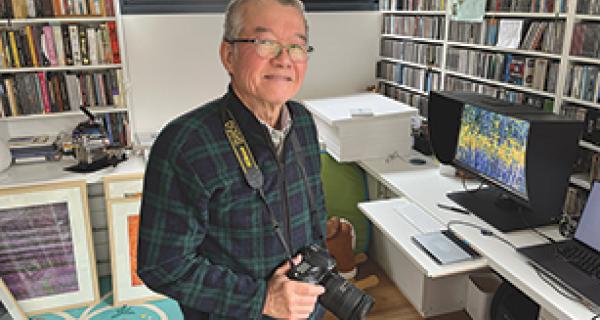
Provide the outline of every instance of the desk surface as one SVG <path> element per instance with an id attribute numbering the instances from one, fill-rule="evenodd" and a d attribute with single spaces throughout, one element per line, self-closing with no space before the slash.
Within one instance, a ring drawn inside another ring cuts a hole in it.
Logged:
<path id="1" fill-rule="evenodd" d="M 414 202 L 423 208 L 435 218 L 445 223 L 454 220 L 466 221 L 493 230 L 500 236 L 508 240 L 517 247 L 543 243 L 545 239 L 529 230 L 513 232 L 506 234 L 501 233 L 474 215 L 465 215 L 437 208 L 438 203 L 456 205 L 444 195 L 448 192 L 464 189 L 460 179 L 441 175 L 439 168 L 432 160 L 428 159 L 426 165 L 412 165 L 402 158 L 397 158 L 390 160 L 378 159 L 363 161 L 359 163 L 363 168 L 397 194 L 402 195 Z M 493 269 L 559 319 L 590 319 L 595 315 L 583 306 L 564 297 L 543 281 L 527 263 L 525 258 L 509 246 L 494 238 L 482 236 L 478 230 L 466 226 L 454 225 L 452 229 L 482 255 Z M 556 239 L 561 238 L 555 225 L 538 229 L 546 234 Z"/>
<path id="2" fill-rule="evenodd" d="M 0 188 L 7 188 L 19 186 L 31 185 L 49 182 L 83 179 L 88 183 L 100 182 L 104 176 L 119 174 L 136 173 L 143 173 L 145 169 L 145 163 L 142 157 L 132 157 L 126 161 L 120 163 L 114 167 L 111 166 L 91 173 L 76 173 L 64 170 L 64 168 L 76 164 L 76 160 L 70 158 L 62 160 L 29 164 L 19 164 L 13 165 L 6 170 L 0 173 Z"/>

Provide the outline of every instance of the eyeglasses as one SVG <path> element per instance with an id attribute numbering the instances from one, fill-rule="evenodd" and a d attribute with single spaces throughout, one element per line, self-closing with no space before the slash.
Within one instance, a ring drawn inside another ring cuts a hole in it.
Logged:
<path id="1" fill-rule="evenodd" d="M 309 53 L 315 50 L 312 46 L 308 46 L 297 44 L 292 44 L 284 45 L 277 41 L 272 40 L 250 39 L 239 38 L 237 39 L 226 39 L 225 41 L 229 43 L 253 43 L 257 53 L 260 57 L 270 59 L 278 57 L 285 47 L 287 49 L 290 59 L 295 62 L 304 62 L 308 60 Z"/>

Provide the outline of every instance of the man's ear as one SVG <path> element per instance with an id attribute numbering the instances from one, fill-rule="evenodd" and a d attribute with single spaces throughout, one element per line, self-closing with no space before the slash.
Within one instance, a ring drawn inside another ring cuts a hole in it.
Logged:
<path id="1" fill-rule="evenodd" d="M 230 75 L 232 75 L 233 65 L 233 46 L 225 41 L 222 41 L 220 47 L 220 55 L 221 61 L 224 67 Z"/>

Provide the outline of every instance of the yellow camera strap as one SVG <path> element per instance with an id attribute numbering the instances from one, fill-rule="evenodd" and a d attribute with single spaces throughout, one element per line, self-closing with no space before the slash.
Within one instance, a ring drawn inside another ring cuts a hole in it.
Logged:
<path id="1" fill-rule="evenodd" d="M 223 113 L 224 121 L 224 131 L 232 148 L 240 166 L 245 176 L 247 181 L 251 187 L 258 190 L 262 188 L 264 181 L 262 173 L 256 162 L 244 136 L 229 109 L 225 108 Z"/>

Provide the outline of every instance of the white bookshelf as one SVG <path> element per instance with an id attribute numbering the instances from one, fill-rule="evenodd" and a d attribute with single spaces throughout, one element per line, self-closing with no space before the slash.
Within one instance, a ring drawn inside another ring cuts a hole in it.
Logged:
<path id="1" fill-rule="evenodd" d="M 442 16 L 446 15 L 446 11 L 432 11 L 416 10 L 412 11 L 400 10 L 383 10 L 382 13 L 385 14 L 401 15 L 418 16 L 428 15 L 431 16 Z"/>
<path id="2" fill-rule="evenodd" d="M 562 99 L 562 101 L 580 105 L 583 106 L 585 106 L 591 108 L 600 109 L 600 104 L 589 101 L 573 98 L 574 97 L 563 96 Z"/>
<path id="3" fill-rule="evenodd" d="M 581 21 L 593 21 L 600 22 L 600 16 L 596 15 L 591 15 L 577 14 L 576 16 L 575 14 L 575 19 Z"/>
<path id="4" fill-rule="evenodd" d="M 380 60 L 392 62 L 405 65 L 416 68 L 431 70 L 433 71 L 440 72 L 442 71 L 442 69 L 438 67 L 425 65 L 413 62 L 397 59 L 384 56 L 380 56 Z"/>
<path id="5" fill-rule="evenodd" d="M 377 80 L 379 81 L 395 87 L 403 89 L 412 93 L 417 94 L 424 96 L 427 96 L 428 94 L 427 92 L 405 85 L 392 81 L 382 78 L 378 78 Z"/>
<path id="6" fill-rule="evenodd" d="M 417 42 L 427 43 L 440 44 L 444 44 L 445 40 L 427 38 L 415 37 L 402 35 L 390 34 L 382 34 L 381 36 L 382 38 L 395 39 L 410 41 Z"/>
<path id="7" fill-rule="evenodd" d="M 503 53 L 509 53 L 533 57 L 538 57 L 556 60 L 560 60 L 562 55 L 558 54 L 546 53 L 546 52 L 530 50 L 517 49 L 501 47 L 484 45 L 465 43 L 454 41 L 448 41 L 447 44 L 451 47 L 464 48 L 480 50 Z"/>
<path id="8" fill-rule="evenodd" d="M 125 118 L 131 118 L 126 93 L 126 77 L 124 64 L 118 63 L 83 64 L 83 62 L 71 65 L 37 66 L 0 68 L 0 74 L 4 77 L 18 77 L 26 74 L 45 73 L 47 78 L 50 73 L 58 74 L 69 73 L 78 75 L 82 74 L 87 76 L 79 79 L 85 82 L 85 89 L 95 91 L 91 94 L 87 93 L 88 97 L 92 97 L 96 100 L 88 108 L 92 114 L 98 115 L 113 114 L 126 114 Z M 51 90 L 61 90 L 61 97 L 51 103 L 52 112 L 47 112 L 47 103 L 44 108 L 44 99 L 53 99 L 38 92 L 40 103 L 41 112 L 29 105 L 26 111 L 21 110 L 17 99 L 17 107 L 10 108 L 15 115 L 3 115 L 0 109 L 0 132 L 8 137 L 26 134 L 37 134 L 36 128 L 43 128 L 44 133 L 57 133 L 63 131 L 71 131 L 79 121 L 78 117 L 85 117 L 84 113 L 78 109 L 70 110 L 71 106 L 64 97 L 66 86 L 61 75 L 60 84 L 52 88 L 48 77 L 46 84 L 49 97 L 56 96 Z M 115 31 L 119 50 L 120 59 L 124 61 L 125 55 L 122 37 L 120 9 L 118 0 L 107 0 L 106 4 L 110 1 L 114 10 L 114 15 L 109 16 L 91 15 L 76 15 L 34 18 L 0 19 L 0 28 L 13 27 L 20 29 L 30 26 L 42 33 L 41 27 L 45 25 L 54 26 L 76 25 L 83 26 L 83 30 L 79 30 L 77 35 L 89 33 L 88 27 L 95 28 L 108 28 L 107 23 L 114 23 L 116 27 Z M 38 61 L 46 45 L 45 43 L 35 44 L 35 50 L 31 48 L 26 35 L 24 39 L 24 47 L 20 47 L 19 56 L 36 55 Z M 97 92 L 102 92 L 106 97 L 108 103 L 112 103 L 107 81 L 117 85 L 121 95 L 113 98 L 116 105 L 103 106 L 98 104 L 105 100 L 96 97 Z M 107 40 L 101 44 L 111 46 L 111 38 L 98 38 Z M 80 46 L 87 43 L 77 37 Z M 104 53 L 99 47 L 96 54 L 100 55 Z M 55 111 L 63 107 L 69 111 Z M 109 78 L 105 75 L 108 71 L 112 74 Z M 14 51 L 7 48 L 12 57 Z M 99 73 L 103 73 L 103 77 L 95 76 Z M 70 39 L 74 36 L 70 34 L 66 36 Z M 64 30 L 53 31 L 62 32 L 64 38 Z M 35 85 L 39 88 L 39 80 Z M 96 36 L 101 36 L 99 31 Z M 3 82 L 3 86 L 8 86 Z"/>
<path id="9" fill-rule="evenodd" d="M 579 56 L 568 56 L 568 60 L 575 63 L 587 64 L 600 65 L 600 59 L 596 58 L 585 57 Z"/>
<path id="10" fill-rule="evenodd" d="M 57 118 L 71 117 L 86 116 L 82 111 L 66 111 L 64 112 L 55 112 L 39 114 L 32 114 L 10 117 L 0 118 L 0 122 L 18 121 L 29 120 L 44 120 L 48 119 Z M 110 113 L 124 113 L 128 112 L 128 108 L 117 106 L 99 106 L 95 107 L 87 108 L 92 114 L 96 115 L 100 115 Z"/>
<path id="11" fill-rule="evenodd" d="M 44 24 L 54 24 L 77 23 L 100 23 L 112 21 L 116 21 L 116 17 L 92 16 L 75 16 L 71 17 L 59 17 L 37 18 L 13 19 L 0 19 L 0 25 L 3 26 L 11 25 Z"/>
<path id="12" fill-rule="evenodd" d="M 577 6 L 577 0 L 568 0 L 566 12 L 535 13 L 531 12 L 508 12 L 486 11 L 483 19 L 518 19 L 564 23 L 564 34 L 559 45 L 560 52 L 552 53 L 535 50 L 514 49 L 488 45 L 463 42 L 450 40 L 450 26 L 451 14 L 450 10 L 425 12 L 419 11 L 412 12 L 388 10 L 382 12 L 384 17 L 389 15 L 400 16 L 443 16 L 445 20 L 445 28 L 440 40 L 416 38 L 391 34 L 381 34 L 382 39 L 394 39 L 398 41 L 412 41 L 439 45 L 443 48 L 441 61 L 437 61 L 438 68 L 433 70 L 440 72 L 440 89 L 448 89 L 446 81 L 450 77 L 474 83 L 482 84 L 501 89 L 524 93 L 544 99 L 550 99 L 553 103 L 553 113 L 561 113 L 562 105 L 565 103 L 589 109 L 600 109 L 600 103 L 575 98 L 567 95 L 568 91 L 566 90 L 567 76 L 572 69 L 574 65 L 588 65 L 600 68 L 600 58 L 577 56 L 570 56 L 573 32 L 577 23 L 600 23 L 600 15 L 590 14 L 580 14 L 576 12 Z M 526 58 L 547 59 L 549 64 L 559 62 L 556 79 L 556 88 L 551 92 L 539 90 L 524 86 L 507 83 L 449 69 L 448 56 L 450 48 L 454 49 L 475 50 L 473 51 L 518 55 Z M 587 190 L 590 189 L 589 174 L 579 174 L 571 177 L 571 184 Z M 400 85 L 388 80 L 378 79 L 379 82 L 426 97 L 428 93 L 404 85 Z M 581 140 L 579 144 L 580 148 L 595 153 L 600 153 L 600 146 Z M 427 66 L 420 65 L 382 56 L 379 60 L 421 68 L 427 68 Z M 482 42 L 486 37 L 482 29 Z M 524 28 L 522 39 L 528 31 Z"/>
<path id="13" fill-rule="evenodd" d="M 466 74 L 450 70 L 446 70 L 446 74 L 450 75 L 464 79 L 486 84 L 511 90 L 538 95 L 544 97 L 550 98 L 554 98 L 555 94 L 550 93 L 519 85 L 512 84 L 495 80 L 488 79 L 476 76 Z"/>
<path id="14" fill-rule="evenodd" d="M 111 69 L 118 69 L 123 66 L 120 64 L 97 64 L 95 65 L 74 65 L 60 66 L 38 67 L 32 67 L 12 68 L 0 69 L 0 73 L 5 74 L 21 73 L 42 72 L 72 71 L 89 71 Z"/>
<path id="15" fill-rule="evenodd" d="M 546 19 L 567 19 L 567 13 L 548 13 L 516 12 L 501 12 L 489 11 L 485 13 L 485 17 L 494 18 L 523 18 Z"/>
<path id="16" fill-rule="evenodd" d="M 600 146 L 598 146 L 589 142 L 582 140 L 579 143 L 580 146 L 584 148 L 588 149 L 595 152 L 600 152 Z"/>

